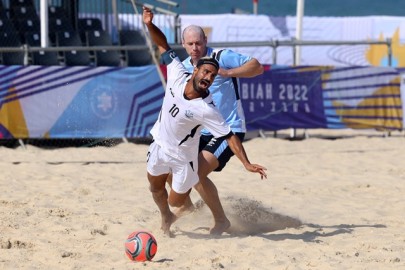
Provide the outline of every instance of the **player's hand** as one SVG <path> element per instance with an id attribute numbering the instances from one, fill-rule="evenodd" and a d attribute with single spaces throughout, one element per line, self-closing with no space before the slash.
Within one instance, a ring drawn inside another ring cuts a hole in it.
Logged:
<path id="1" fill-rule="evenodd" d="M 152 23 L 153 17 L 153 12 L 147 7 L 143 6 L 143 21 L 145 24 L 149 24 Z"/>
<path id="2" fill-rule="evenodd" d="M 248 171 L 258 173 L 261 175 L 261 179 L 262 179 L 266 178 L 267 180 L 267 175 L 265 171 L 268 169 L 260 165 L 256 164 L 249 164 L 245 167 Z"/>

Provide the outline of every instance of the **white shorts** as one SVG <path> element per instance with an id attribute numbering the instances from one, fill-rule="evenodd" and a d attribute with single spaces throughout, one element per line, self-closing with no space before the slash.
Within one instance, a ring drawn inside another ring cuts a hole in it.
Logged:
<path id="1" fill-rule="evenodd" d="M 176 192 L 180 194 L 184 194 L 196 184 L 197 184 L 199 180 L 198 173 L 198 156 L 194 160 L 186 163 L 170 156 L 165 153 L 157 143 L 153 142 L 149 147 L 148 153 L 147 168 L 148 173 L 154 176 L 162 175 L 163 174 L 172 173 L 172 189 Z"/>

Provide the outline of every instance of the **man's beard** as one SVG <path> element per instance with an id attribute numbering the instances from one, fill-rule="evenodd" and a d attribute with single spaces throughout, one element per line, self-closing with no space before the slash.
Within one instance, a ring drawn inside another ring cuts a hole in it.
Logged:
<path id="1" fill-rule="evenodd" d="M 207 91 L 205 90 L 207 89 L 203 89 L 199 87 L 198 83 L 198 79 L 196 78 L 194 78 L 193 83 L 193 87 L 195 91 L 201 94 Z"/>

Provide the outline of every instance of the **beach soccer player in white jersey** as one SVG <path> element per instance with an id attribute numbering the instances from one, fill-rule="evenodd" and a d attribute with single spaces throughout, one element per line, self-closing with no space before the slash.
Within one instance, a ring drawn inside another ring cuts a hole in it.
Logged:
<path id="1" fill-rule="evenodd" d="M 182 62 L 190 73 L 202 57 L 210 56 L 216 59 L 219 63 L 220 68 L 216 77 L 210 89 L 215 104 L 230 127 L 233 132 L 243 141 L 245 136 L 246 131 L 245 118 L 239 93 L 239 78 L 248 78 L 257 76 L 263 73 L 264 69 L 257 59 L 252 57 L 240 54 L 229 49 L 214 49 L 207 46 L 207 38 L 201 26 L 191 25 L 184 28 L 182 36 L 182 44 L 189 56 Z M 233 154 L 227 142 L 224 138 L 217 139 L 208 129 L 203 129 L 199 145 L 199 174 L 200 182 L 195 187 L 212 212 L 215 224 L 210 231 L 211 234 L 221 234 L 230 226 L 230 222 L 227 218 L 219 198 L 218 191 L 213 183 L 207 176 L 213 171 L 221 171 L 233 155 Z M 193 209 L 193 204 L 189 198 L 187 198 L 184 205 L 178 209 L 179 214 Z"/>
<path id="2" fill-rule="evenodd" d="M 216 107 L 209 92 L 209 88 L 217 75 L 219 67 L 218 62 L 213 58 L 208 57 L 200 59 L 191 75 L 168 45 L 165 35 L 153 22 L 153 12 L 148 8 L 143 6 L 143 21 L 149 32 L 151 39 L 157 47 L 167 65 L 167 84 L 161 110 L 158 118 L 151 131 L 154 140 L 151 144 L 148 151 L 147 174 L 153 198 L 160 211 L 162 219 L 161 227 L 165 234 L 170 234 L 170 226 L 178 217 L 171 211 L 170 206 L 177 207 L 183 205 L 193 186 L 199 182 L 198 171 L 198 145 L 201 129 L 206 127 L 215 137 L 226 139 L 231 149 L 248 171 L 260 174 L 261 178 L 267 178 L 266 168 L 260 165 L 250 163 L 240 140 L 231 130 Z M 170 172 L 172 176 L 172 187 L 169 194 L 166 188 L 166 181 Z"/>

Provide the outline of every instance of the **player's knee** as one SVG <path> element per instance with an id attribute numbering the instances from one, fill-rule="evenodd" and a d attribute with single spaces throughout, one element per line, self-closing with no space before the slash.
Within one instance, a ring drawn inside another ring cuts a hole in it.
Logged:
<path id="1" fill-rule="evenodd" d="M 153 176 L 148 173 L 147 176 L 149 183 L 149 189 L 152 193 L 156 193 L 160 192 L 165 191 L 165 190 L 167 175 Z"/>
<path id="2" fill-rule="evenodd" d="M 149 188 L 150 192 L 155 193 L 159 193 L 163 191 L 165 189 L 160 186 L 160 185 L 158 186 L 154 185 L 150 185 Z"/>
<path id="3" fill-rule="evenodd" d="M 209 170 L 201 170 L 198 172 L 199 182 L 203 182 L 204 183 L 210 172 L 213 172 Z"/>
<path id="4" fill-rule="evenodd" d="M 169 197 L 168 202 L 171 207 L 181 207 L 184 203 L 185 200 L 174 199 Z"/>
<path id="5" fill-rule="evenodd" d="M 168 198 L 168 202 L 170 206 L 175 207 L 181 207 L 185 203 L 186 199 L 191 191 L 191 189 L 184 193 L 178 193 L 173 190 L 171 190 Z"/>
<path id="6" fill-rule="evenodd" d="M 169 205 L 172 207 L 179 207 L 183 205 L 177 201 L 168 200 Z"/>

